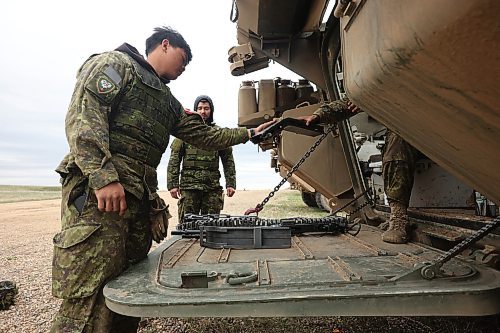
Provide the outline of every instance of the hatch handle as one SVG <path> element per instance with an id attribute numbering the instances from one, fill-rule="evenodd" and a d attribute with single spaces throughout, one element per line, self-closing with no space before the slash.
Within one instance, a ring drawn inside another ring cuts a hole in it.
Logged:
<path id="1" fill-rule="evenodd" d="M 232 271 L 227 275 L 226 280 L 226 282 L 231 285 L 235 285 L 253 282 L 257 281 L 258 275 L 257 271 L 243 272 L 238 272 Z"/>

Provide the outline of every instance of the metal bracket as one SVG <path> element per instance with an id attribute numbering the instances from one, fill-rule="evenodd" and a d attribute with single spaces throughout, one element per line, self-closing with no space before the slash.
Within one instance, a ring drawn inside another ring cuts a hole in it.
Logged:
<path id="1" fill-rule="evenodd" d="M 206 271 L 195 271 L 191 272 L 181 272 L 182 288 L 208 288 L 208 282 L 216 279 L 219 274 L 217 272 L 213 271 L 209 273 Z"/>
<path id="2" fill-rule="evenodd" d="M 228 52 L 228 61 L 231 63 L 230 68 L 232 76 L 237 76 L 252 72 L 268 67 L 269 63 L 269 59 L 267 56 L 263 56 L 257 57 L 250 43 L 244 44 L 232 47 Z"/>

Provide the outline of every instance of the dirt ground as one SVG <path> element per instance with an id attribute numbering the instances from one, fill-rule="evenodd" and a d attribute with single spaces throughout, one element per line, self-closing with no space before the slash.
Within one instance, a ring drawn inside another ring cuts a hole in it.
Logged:
<path id="1" fill-rule="evenodd" d="M 51 321 L 59 305 L 59 301 L 51 296 L 51 272 L 52 238 L 60 229 L 60 199 L 54 200 L 30 201 L 0 204 L 0 280 L 8 280 L 15 281 L 19 289 L 19 294 L 16 298 L 15 305 L 6 311 L 0 311 L 0 332 L 18 333 L 35 332 L 47 332 Z M 254 205 L 262 200 L 267 191 L 238 191 L 233 198 L 226 198 L 224 211 L 233 214 L 242 214 L 250 205 Z M 177 207 L 176 200 L 171 198 L 167 191 L 160 194 L 170 206 L 170 210 L 173 217 L 169 227 L 177 225 Z"/>
<path id="2" fill-rule="evenodd" d="M 52 319 L 61 301 L 51 296 L 51 273 L 52 237 L 60 230 L 60 199 L 55 200 L 30 201 L 0 204 L 0 280 L 8 280 L 15 281 L 19 289 L 14 305 L 8 310 L 0 311 L 0 333 L 48 332 Z M 418 319 L 406 318 L 375 318 L 369 319 L 329 317 L 325 318 L 260 318 L 172 319 L 161 318 L 142 320 L 139 332 L 145 333 L 162 332 L 253 332 L 331 332 L 341 333 L 354 332 L 492 332 L 497 331 L 466 319 L 454 320 L 448 323 L 437 321 L 425 322 Z M 268 191 L 238 191 L 233 198 L 227 198 L 224 212 L 240 216 L 246 209 L 254 206 L 264 198 Z M 298 212 L 317 214 L 314 210 L 303 205 L 297 192 L 281 191 L 269 204 L 269 212 L 279 206 L 282 210 L 290 196 L 295 198 L 292 207 L 285 207 L 288 213 L 296 216 Z M 173 217 L 170 226 L 175 226 L 177 222 L 177 202 L 164 191 L 161 195 L 170 205 Z"/>

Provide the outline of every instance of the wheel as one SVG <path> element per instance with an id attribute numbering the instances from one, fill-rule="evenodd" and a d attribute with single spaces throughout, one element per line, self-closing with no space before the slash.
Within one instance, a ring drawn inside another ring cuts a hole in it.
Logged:
<path id="1" fill-rule="evenodd" d="M 318 206 L 315 199 L 315 194 L 310 192 L 301 191 L 301 196 L 303 201 L 307 206 L 312 207 L 318 207 Z"/>
<path id="2" fill-rule="evenodd" d="M 325 196 L 318 192 L 316 192 L 315 195 L 315 200 L 317 204 L 318 205 L 316 206 L 325 211 L 330 212 L 331 210 L 329 206 L 327 198 Z"/>

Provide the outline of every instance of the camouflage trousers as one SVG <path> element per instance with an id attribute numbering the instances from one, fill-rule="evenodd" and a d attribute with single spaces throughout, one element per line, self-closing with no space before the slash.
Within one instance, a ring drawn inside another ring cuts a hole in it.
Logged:
<path id="1" fill-rule="evenodd" d="M 196 214 L 219 214 L 223 207 L 223 202 L 224 202 L 222 189 L 218 188 L 210 191 L 183 189 L 181 191 L 181 197 L 178 202 L 179 223 L 182 223 L 184 215 L 189 213 Z"/>
<path id="2" fill-rule="evenodd" d="M 152 239 L 149 221 L 149 201 L 141 200 L 126 192 L 127 209 L 124 216 L 120 216 L 116 213 L 107 213 L 98 211 L 96 198 L 93 191 L 88 189 L 86 179 L 80 175 L 70 175 L 63 182 L 61 212 L 62 231 L 55 235 L 52 274 L 52 292 L 54 296 L 64 300 L 53 322 L 51 332 L 62 332 L 66 333 L 81 332 L 136 332 L 140 318 L 127 317 L 112 312 L 106 307 L 102 291 L 105 284 L 125 270 L 130 265 L 136 263 L 147 256 L 152 243 Z M 80 211 L 76 208 L 75 199 L 82 198 L 83 205 Z"/>
<path id="3" fill-rule="evenodd" d="M 416 161 L 424 156 L 419 151 L 404 140 L 400 136 L 387 129 L 382 163 L 383 169 L 384 191 L 389 201 L 396 201 L 401 203 L 408 207 L 414 180 L 414 176 Z"/>

